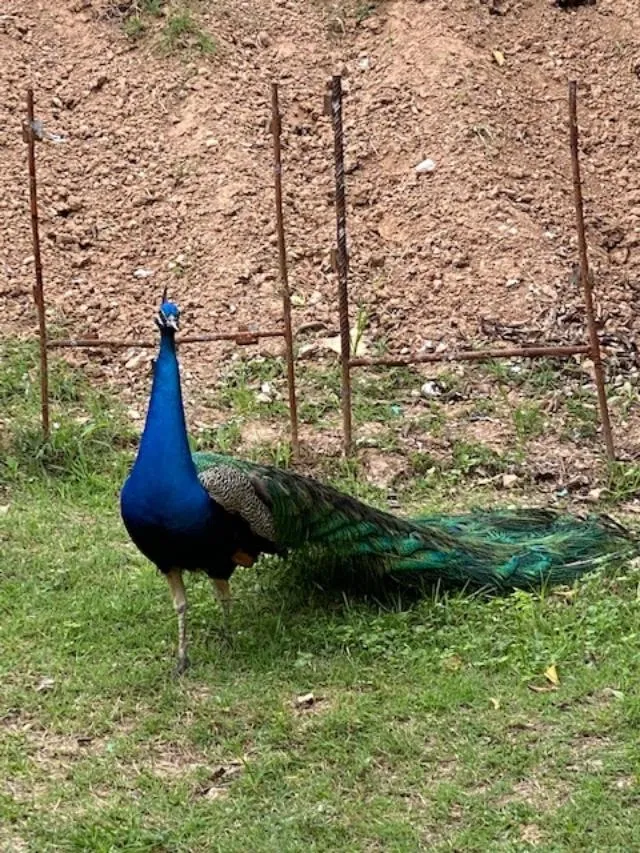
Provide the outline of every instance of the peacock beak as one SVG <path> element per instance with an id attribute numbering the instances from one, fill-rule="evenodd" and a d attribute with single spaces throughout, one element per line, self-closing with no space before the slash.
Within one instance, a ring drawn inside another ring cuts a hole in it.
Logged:
<path id="1" fill-rule="evenodd" d="M 175 331 L 179 331 L 179 318 L 173 315 L 168 315 L 165 319 L 167 326 Z"/>

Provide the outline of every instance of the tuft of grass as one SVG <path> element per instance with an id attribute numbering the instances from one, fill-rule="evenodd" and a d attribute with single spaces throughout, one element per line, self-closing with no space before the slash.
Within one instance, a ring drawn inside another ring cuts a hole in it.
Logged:
<path id="1" fill-rule="evenodd" d="M 488 397 L 482 397 L 474 401 L 473 408 L 473 414 L 479 417 L 486 417 L 496 413 L 497 409 L 496 399 Z"/>
<path id="2" fill-rule="evenodd" d="M 0 398 L 5 416 L 11 427 L 1 441 L 0 478 L 5 482 L 24 481 L 44 475 L 65 480 L 97 480 L 106 472 L 122 473 L 127 463 L 126 455 L 118 451 L 133 447 L 134 436 L 120 408 L 101 392 L 95 390 L 83 375 L 69 367 L 63 360 L 53 359 L 50 364 L 49 386 L 51 427 L 49 440 L 44 439 L 39 420 L 33 414 L 39 411 L 39 368 L 36 345 L 10 342 L 2 346 L 3 369 L 0 375 Z"/>
<path id="3" fill-rule="evenodd" d="M 241 443 L 241 430 L 237 421 L 233 420 L 212 429 L 203 429 L 194 436 L 192 442 L 194 450 L 209 450 L 214 447 L 220 453 L 231 454 L 235 452 Z"/>
<path id="4" fill-rule="evenodd" d="M 522 383 L 524 379 L 524 367 L 521 361 L 517 360 L 495 359 L 497 360 L 488 360 L 480 365 L 482 372 L 487 375 L 500 385 L 511 385 L 516 386 Z"/>
<path id="5" fill-rule="evenodd" d="M 157 17 L 161 16 L 166 6 L 166 0 L 138 0 L 137 6 L 139 6 L 140 12 L 148 14 Z"/>
<path id="6" fill-rule="evenodd" d="M 543 434 L 545 426 L 545 417 L 543 412 L 539 403 L 535 402 L 529 402 L 519 405 L 513 412 L 513 418 L 517 438 L 522 442 L 536 438 Z"/>
<path id="7" fill-rule="evenodd" d="M 133 41 L 137 41 L 143 37 L 147 30 L 147 25 L 143 18 L 139 15 L 133 15 L 126 18 L 123 25 L 123 29 L 126 36 Z"/>
<path id="8" fill-rule="evenodd" d="M 505 471 L 509 466 L 509 462 L 494 450 L 480 442 L 471 442 L 463 440 L 456 440 L 452 446 L 452 467 L 464 476 L 478 473 L 484 476 L 491 476 Z"/>
<path id="9" fill-rule="evenodd" d="M 290 468 L 292 460 L 292 451 L 289 442 L 278 441 L 274 443 L 254 445 L 246 456 L 250 459 L 282 468 Z"/>
<path id="10" fill-rule="evenodd" d="M 597 435 L 598 419 L 597 405 L 595 395 L 589 391 L 577 387 L 566 397 L 564 404 L 566 415 L 566 424 L 564 433 L 567 438 L 576 441 L 593 438 Z"/>
<path id="11" fill-rule="evenodd" d="M 162 31 L 162 46 L 166 52 L 172 53 L 184 50 L 195 50 L 202 54 L 209 55 L 215 53 L 217 49 L 215 41 L 209 33 L 205 31 L 195 17 L 189 8 L 175 9 L 168 15 Z"/>
<path id="12" fill-rule="evenodd" d="M 145 35 L 149 28 L 149 22 L 154 18 L 158 18 L 162 16 L 164 12 L 166 4 L 165 0 L 134 0 L 128 4 L 123 14 L 124 19 L 122 24 L 125 35 L 133 41 L 139 40 Z M 119 4 L 119 8 L 122 8 L 122 4 Z"/>
<path id="13" fill-rule="evenodd" d="M 609 500 L 614 503 L 619 503 L 633 499 L 637 499 L 640 495 L 640 466 L 636 464 L 632 464 L 623 462 L 614 462 L 609 464 L 607 475 L 606 488 L 606 493 Z"/>
<path id="14" fill-rule="evenodd" d="M 205 30 L 189 6 L 175 6 L 167 4 L 166 0 L 135 0 L 127 6 L 126 12 L 122 15 L 123 21 L 122 26 L 127 37 L 137 42 L 151 30 L 154 19 L 164 18 L 163 26 L 154 28 L 158 31 L 160 48 L 167 53 L 176 53 L 184 51 L 196 51 L 204 55 L 211 55 L 217 53 L 217 45 L 211 34 Z M 179 276 L 184 270 L 176 266 L 175 274 Z"/>
<path id="15" fill-rule="evenodd" d="M 354 420 L 358 423 L 380 422 L 384 423 L 402 418 L 408 406 L 412 404 L 411 391 L 420 387 L 422 380 L 417 370 L 408 368 L 392 368 L 385 370 L 374 371 L 370 370 L 356 372 L 352 384 L 352 398 Z"/>
<path id="16" fill-rule="evenodd" d="M 253 358 L 255 359 L 233 362 L 223 375 L 220 384 L 220 388 L 216 396 L 216 402 L 224 409 L 233 413 L 234 417 L 254 417 L 258 419 L 286 414 L 285 364 L 283 358 Z"/>
<path id="17" fill-rule="evenodd" d="M 545 358 L 531 361 L 525 375 L 526 383 L 531 390 L 540 393 L 550 392 L 567 383 L 585 376 L 577 363 L 564 359 Z"/>
<path id="18" fill-rule="evenodd" d="M 361 23 L 376 13 L 379 2 L 379 0 L 357 0 L 354 11 L 355 20 L 359 23 Z"/>

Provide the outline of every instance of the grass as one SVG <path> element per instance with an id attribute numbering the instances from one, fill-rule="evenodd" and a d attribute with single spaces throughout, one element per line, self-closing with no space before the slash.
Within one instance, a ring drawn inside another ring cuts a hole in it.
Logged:
<path id="1" fill-rule="evenodd" d="M 212 36 L 203 29 L 190 9 L 185 7 L 174 10 L 170 13 L 163 28 L 161 42 L 163 48 L 169 53 L 191 49 L 205 55 L 216 53 L 216 45 Z"/>
<path id="2" fill-rule="evenodd" d="M 129 5 L 124 15 L 122 27 L 125 33 L 132 41 L 136 41 L 140 39 L 147 33 L 151 21 L 155 18 L 160 18 L 163 14 L 165 6 L 164 0 L 134 0 Z"/>
<path id="3" fill-rule="evenodd" d="M 152 30 L 158 32 L 158 45 L 164 53 L 198 52 L 203 55 L 213 55 L 218 51 L 215 39 L 203 27 L 198 17 L 188 5 L 175 5 L 164 0 L 133 0 L 123 17 L 123 30 L 126 36 L 133 41 L 139 41 Z M 176 270 L 176 274 L 180 275 L 180 270 Z"/>
<path id="4" fill-rule="evenodd" d="M 172 677 L 175 624 L 165 583 L 128 542 L 117 513 L 118 489 L 133 453 L 132 433 L 117 405 L 60 361 L 53 361 L 53 418 L 57 426 L 51 446 L 41 446 L 37 434 L 36 353 L 30 347 L 12 345 L 4 350 L 0 375 L 3 434 L 0 512 L 0 850 L 188 852 L 187 851 L 549 851 L 635 850 L 640 832 L 640 572 L 636 566 L 586 578 L 573 589 L 486 599 L 460 593 L 405 600 L 401 593 L 381 603 L 307 585 L 299 587 L 281 566 L 266 560 L 257 570 L 241 570 L 236 575 L 230 646 L 220 639 L 218 607 L 202 577 L 189 578 L 192 668 L 181 681 Z M 407 502 L 417 497 L 438 505 L 447 470 L 459 470 L 457 505 L 496 497 L 472 486 L 476 471 L 503 471 L 509 457 L 458 438 L 452 445 L 452 468 L 446 469 L 433 484 L 430 465 L 414 471 L 404 488 Z M 392 392 L 409 414 L 415 404 L 418 419 L 431 416 L 433 404 L 410 397 L 416 375 L 386 373 L 366 380 L 357 392 L 360 417 L 379 413 L 379 399 Z M 227 413 L 226 393 L 248 386 L 253 400 L 242 418 L 272 404 L 255 402 L 256 391 L 265 382 L 273 383 L 273 419 L 280 418 L 281 366 L 270 360 L 235 368 L 219 391 Z M 334 460 L 329 471 L 336 484 L 384 505 L 385 493 L 363 480 L 358 463 Z M 607 485 L 612 503 L 638 493 L 638 472 L 634 466 L 611 468 Z M 237 422 L 200 434 L 196 442 L 233 450 L 241 445 Z M 301 383 L 301 394 L 322 399 L 321 374 L 311 371 Z M 549 667 L 556 666 L 557 685 L 549 677 Z M 286 463 L 286 452 L 269 450 Z"/>
<path id="5" fill-rule="evenodd" d="M 513 414 L 514 424 L 517 437 L 521 441 L 526 441 L 532 438 L 536 438 L 543 434 L 545 426 L 545 421 L 544 414 L 539 404 L 534 402 L 527 402 L 515 408 Z"/>

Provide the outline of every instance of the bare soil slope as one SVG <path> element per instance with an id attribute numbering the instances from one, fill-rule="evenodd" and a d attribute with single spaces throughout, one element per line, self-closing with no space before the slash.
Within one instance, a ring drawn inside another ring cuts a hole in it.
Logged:
<path id="1" fill-rule="evenodd" d="M 588 230 L 600 312 L 607 331 L 632 350 L 640 327 L 633 315 L 640 263 L 640 195 L 635 168 L 640 152 L 640 55 L 634 35 L 640 29 L 640 7 L 631 0 L 598 0 L 597 4 L 566 12 L 543 0 L 488 5 L 477 0 L 432 3 L 401 0 L 380 5 L 283 0 L 228 0 L 191 4 L 193 18 L 216 46 L 212 54 L 185 47 L 168 54 L 160 49 L 171 5 L 139 41 L 127 37 L 114 0 L 5 0 L 0 13 L 1 169 L 0 179 L 3 333 L 33 329 L 32 270 L 24 144 L 20 132 L 26 85 L 35 87 L 38 117 L 67 142 L 38 148 L 44 260 L 50 319 L 66 333 L 150 336 L 150 314 L 165 283 L 183 306 L 189 331 L 276 324 L 280 318 L 269 127 L 269 82 L 280 81 L 284 119 L 285 196 L 296 325 L 314 318 L 336 327 L 335 283 L 329 262 L 334 233 L 330 123 L 323 113 L 323 90 L 330 73 L 346 74 L 345 111 L 353 304 L 368 306 L 371 336 L 397 350 L 439 341 L 479 340 L 524 323 L 524 337 L 574 342 L 582 338 L 581 299 L 573 271 L 577 258 L 567 137 L 567 80 L 578 78 Z M 219 358 L 221 347 L 192 349 L 189 368 L 197 375 Z M 130 351 L 100 356 L 118 376 L 133 379 Z M 433 173 L 416 176 L 415 165 L 428 156 L 437 164 Z"/>

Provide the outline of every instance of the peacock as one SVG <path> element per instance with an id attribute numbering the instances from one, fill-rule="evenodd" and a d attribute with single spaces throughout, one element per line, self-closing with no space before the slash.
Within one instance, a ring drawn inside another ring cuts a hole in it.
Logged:
<path id="1" fill-rule="evenodd" d="M 121 492 L 121 516 L 132 542 L 167 578 L 178 620 L 178 673 L 188 666 L 186 617 L 187 605 L 183 571 L 205 571 L 226 615 L 230 605 L 229 579 L 237 566 L 252 566 L 262 553 L 284 557 L 296 552 L 310 562 L 324 556 L 334 565 L 376 572 L 379 576 L 409 577 L 502 590 L 572 582 L 586 572 L 624 559 L 637 551 L 633 539 L 620 525 L 605 516 L 581 518 L 548 509 L 483 510 L 460 515 L 434 515 L 404 519 L 365 504 L 325 484 L 294 472 L 210 452 L 191 452 L 187 433 L 175 339 L 180 317 L 178 305 L 166 300 L 165 292 L 156 320 L 161 335 L 146 420 L 135 461 Z"/>

